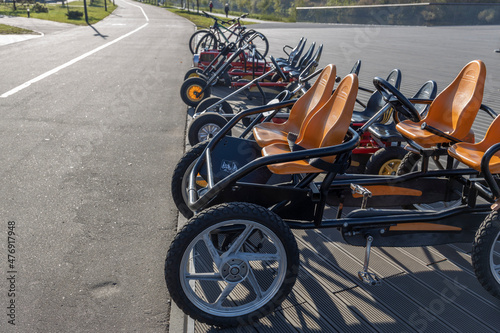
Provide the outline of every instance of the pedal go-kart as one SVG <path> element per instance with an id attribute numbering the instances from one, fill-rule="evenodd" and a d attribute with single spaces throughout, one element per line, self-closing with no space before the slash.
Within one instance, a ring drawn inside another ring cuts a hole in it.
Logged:
<path id="1" fill-rule="evenodd" d="M 342 80 L 335 92 L 321 108 L 307 118 L 297 135 L 291 135 L 261 148 L 254 142 L 223 135 L 243 116 L 288 106 L 290 102 L 283 102 L 246 111 L 234 118 L 209 142 L 202 143 L 186 153 L 177 166 L 172 182 L 173 195 L 184 199 L 184 209 L 176 202 L 182 213 L 192 217 L 173 240 L 166 258 L 165 277 L 170 296 L 184 312 L 196 320 L 218 326 L 246 325 L 272 312 L 287 297 L 295 282 L 299 268 L 299 252 L 291 229 L 338 228 L 347 244 L 366 246 L 364 266 L 358 275 L 363 282 L 373 286 L 380 283 L 379 277 L 368 271 L 371 246 L 423 246 L 461 242 L 473 242 L 472 261 L 479 282 L 493 295 L 500 298 L 499 258 L 493 254 L 500 244 L 500 192 L 497 175 L 500 171 L 500 116 L 494 120 L 482 141 L 475 143 L 470 127 L 481 105 L 486 71 L 482 61 L 473 61 L 465 66 L 455 80 L 433 100 L 424 120 L 406 97 L 383 79 L 375 78 L 374 84 L 387 103 L 407 119 L 397 125 L 398 130 L 425 161 L 437 154 L 447 154 L 448 166 L 443 170 L 428 170 L 425 162 L 421 170 L 399 176 L 359 175 L 345 174 L 352 150 L 358 145 L 361 136 L 349 126 L 358 88 L 357 76 L 351 73 Z M 436 211 L 423 211 L 401 208 L 410 204 L 457 200 L 461 200 L 460 206 Z M 324 210 L 337 206 L 336 218 L 324 218 Z M 383 108 L 363 126 L 368 126 L 387 109 Z M 342 207 L 361 207 L 344 215 Z M 466 168 L 453 168 L 454 159 L 464 164 Z"/>
<path id="2" fill-rule="evenodd" d="M 198 104 L 192 116 L 193 120 L 190 124 L 188 130 L 188 140 L 191 146 L 212 138 L 234 115 L 234 110 L 227 101 L 236 95 L 244 93 L 246 95 L 251 87 L 256 87 L 260 94 L 262 105 L 288 100 L 304 93 L 309 85 L 309 80 L 317 76 L 321 70 L 316 71 L 318 64 L 319 58 L 313 59 L 299 76 L 291 82 L 286 85 L 283 90 L 278 93 L 269 91 L 264 91 L 265 83 L 259 82 L 277 73 L 283 78 L 281 83 L 290 81 L 290 77 L 281 70 L 275 59 L 271 56 L 271 62 L 275 65 L 268 72 L 248 82 L 225 97 L 217 97 L 213 96 L 205 99 Z M 255 117 L 247 117 L 242 119 L 243 126 L 248 127 L 260 121 L 266 121 L 263 113 Z M 271 112 L 272 116 L 267 118 L 268 121 L 278 118 L 286 120 L 287 114 L 285 113 Z M 243 138 L 250 131 L 244 131 Z M 233 134 L 229 131 L 228 135 Z"/>
<path id="3" fill-rule="evenodd" d="M 225 58 L 224 54 L 228 53 L 227 48 L 203 70 L 197 68 L 193 68 L 188 71 L 185 76 L 185 80 L 181 86 L 180 93 L 182 99 L 186 105 L 195 107 L 203 100 L 211 96 L 211 87 L 221 81 L 224 81 L 224 85 L 237 89 L 247 85 L 250 79 L 254 80 L 260 77 L 260 85 L 256 88 L 262 92 L 262 88 L 271 89 L 275 94 L 283 90 L 288 84 L 297 80 L 299 75 L 314 61 L 318 63 L 321 56 L 323 47 L 322 45 L 314 52 L 315 43 L 312 44 L 310 50 L 304 57 L 300 59 L 296 67 L 284 66 L 281 70 L 286 76 L 276 74 L 271 77 L 266 75 L 273 67 L 265 61 L 263 57 L 258 56 L 258 53 L 251 42 L 255 36 L 251 36 L 246 44 L 237 49 L 231 56 Z M 240 67 L 235 68 L 235 61 L 242 56 L 244 58 Z M 255 90 L 255 84 L 249 88 Z M 262 81 L 267 78 L 269 81 Z"/>

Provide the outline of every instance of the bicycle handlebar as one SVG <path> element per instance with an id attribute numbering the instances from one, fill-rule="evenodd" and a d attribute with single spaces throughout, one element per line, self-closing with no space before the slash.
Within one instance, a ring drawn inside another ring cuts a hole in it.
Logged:
<path id="1" fill-rule="evenodd" d="M 245 18 L 250 14 L 248 13 L 241 14 L 240 17 L 227 21 L 225 21 L 221 19 L 211 15 L 204 11 L 201 12 L 208 18 L 210 18 L 216 21 L 220 21 L 223 24 L 233 24 L 240 20 L 241 19 Z"/>

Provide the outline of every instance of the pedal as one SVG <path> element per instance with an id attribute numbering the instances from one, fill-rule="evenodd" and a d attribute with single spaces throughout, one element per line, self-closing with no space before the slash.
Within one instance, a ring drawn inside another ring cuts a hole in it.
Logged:
<path id="1" fill-rule="evenodd" d="M 367 242 L 366 244 L 365 257 L 363 268 L 363 271 L 359 271 L 358 274 L 359 279 L 364 283 L 373 286 L 377 286 L 381 284 L 381 281 L 376 274 L 368 272 L 368 269 L 371 249 L 371 245 L 373 241 L 373 237 L 369 234 L 366 238 Z"/>
<path id="2" fill-rule="evenodd" d="M 381 281 L 376 274 L 368 272 L 359 271 L 358 274 L 358 278 L 365 284 L 367 284 L 373 286 L 377 286 L 381 284 Z"/>
<path id="3" fill-rule="evenodd" d="M 367 198 L 372 197 L 372 193 L 367 189 L 357 184 L 351 183 L 350 186 L 351 190 L 353 194 L 357 194 L 362 195 L 363 198 L 361 206 L 361 209 L 366 209 L 367 202 Z"/>

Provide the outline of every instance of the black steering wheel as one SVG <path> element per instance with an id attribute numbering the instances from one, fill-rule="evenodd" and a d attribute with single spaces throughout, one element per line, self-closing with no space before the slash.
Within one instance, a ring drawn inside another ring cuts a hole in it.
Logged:
<path id="1" fill-rule="evenodd" d="M 420 115 L 413 104 L 397 89 L 391 84 L 385 80 L 378 77 L 375 77 L 373 80 L 374 85 L 380 93 L 385 101 L 393 106 L 395 110 L 401 114 L 405 117 L 414 122 L 418 122 L 421 120 Z"/>
<path id="2" fill-rule="evenodd" d="M 277 63 L 273 56 L 270 56 L 270 58 L 273 64 L 274 65 L 277 72 L 281 78 L 285 81 L 287 80 L 285 75 L 280 67 Z"/>

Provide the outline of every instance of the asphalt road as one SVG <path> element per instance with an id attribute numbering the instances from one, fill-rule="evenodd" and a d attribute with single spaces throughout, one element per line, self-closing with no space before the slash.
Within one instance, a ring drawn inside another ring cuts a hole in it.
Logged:
<path id="1" fill-rule="evenodd" d="M 325 45 L 320 65 L 332 63 L 337 66 L 338 75 L 344 76 L 350 71 L 356 60 L 361 59 L 362 63 L 359 80 L 362 85 L 373 89 L 372 80 L 374 76 L 386 77 L 392 69 L 397 68 L 402 71 L 402 92 L 411 95 L 427 80 L 436 80 L 439 92 L 444 89 L 454 78 L 465 64 L 474 59 L 480 59 L 485 62 L 487 69 L 487 80 L 485 88 L 485 102 L 498 106 L 500 111 L 500 70 L 499 66 L 500 54 L 494 52 L 500 45 L 500 37 L 498 26 L 424 27 L 396 26 L 363 26 L 301 23 L 289 24 L 268 23 L 251 26 L 267 35 L 270 45 L 270 54 L 282 56 L 282 45 L 287 44 L 295 46 L 302 35 L 308 39 L 307 49 L 312 42 Z"/>
<path id="2" fill-rule="evenodd" d="M 0 308 L 0 332 L 165 332 L 170 309 L 163 273 L 163 263 L 168 246 L 176 228 L 178 211 L 172 205 L 169 182 L 173 168 L 182 154 L 186 113 L 178 94 L 182 74 L 190 67 L 190 55 L 185 43 L 193 31 L 191 23 L 162 9 L 134 2 L 116 0 L 119 7 L 110 17 L 92 27 L 65 27 L 47 31 L 44 37 L 0 47 L 2 63 L 0 86 L 0 169 L 1 173 L 0 216 Z M 8 226 L 16 233 L 11 237 L 12 268 L 8 262 Z M 11 303 L 15 302 L 15 326 L 8 323 Z M 35 30 L 47 30 L 40 24 Z M 9 289 L 16 294 L 8 297 Z"/>

